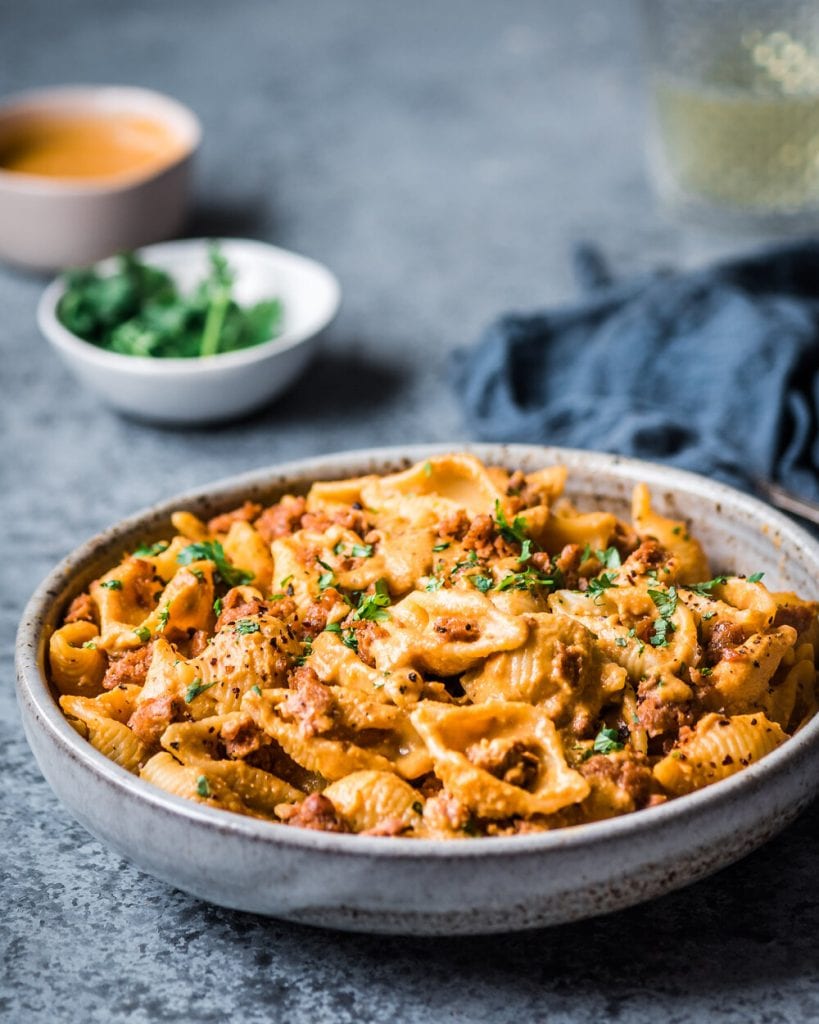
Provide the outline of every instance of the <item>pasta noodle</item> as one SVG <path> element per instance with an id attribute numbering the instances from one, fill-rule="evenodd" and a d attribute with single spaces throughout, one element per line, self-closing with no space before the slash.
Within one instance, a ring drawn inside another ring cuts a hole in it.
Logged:
<path id="1" fill-rule="evenodd" d="M 173 534 L 128 553 L 74 600 L 49 642 L 50 673 L 66 717 L 83 737 L 109 759 L 169 793 L 216 808 L 297 827 L 373 835 L 451 839 L 549 830 L 641 810 L 717 782 L 772 752 L 817 712 L 818 603 L 767 589 L 760 574 L 715 574 L 689 525 L 657 514 L 645 485 L 635 487 L 631 523 L 602 508 L 580 511 L 562 497 L 567 471 L 559 465 L 528 474 L 485 465 L 469 454 L 442 455 L 390 475 L 314 483 L 306 495 L 286 495 L 266 508 L 251 502 L 205 522 L 187 510 L 172 515 Z"/>

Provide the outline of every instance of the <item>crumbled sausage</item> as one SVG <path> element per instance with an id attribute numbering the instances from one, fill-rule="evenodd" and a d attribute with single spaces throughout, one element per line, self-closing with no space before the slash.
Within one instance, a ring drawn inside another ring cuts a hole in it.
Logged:
<path id="1" fill-rule="evenodd" d="M 653 773 L 648 763 L 637 759 L 614 758 L 603 755 L 595 755 L 579 766 L 580 772 L 591 782 L 596 779 L 609 780 L 627 795 L 636 808 L 644 807 L 650 802 L 654 783 Z"/>
<path id="2" fill-rule="evenodd" d="M 259 750 L 262 744 L 262 733 L 249 715 L 243 715 L 239 718 L 228 720 L 221 726 L 220 735 L 228 757 L 234 759 L 245 759 L 251 754 Z"/>
<path id="3" fill-rule="evenodd" d="M 302 515 L 300 519 L 299 524 L 302 529 L 318 532 L 325 532 L 329 527 L 331 523 L 330 519 L 325 513 L 321 512 L 307 512 Z"/>
<path id="4" fill-rule="evenodd" d="M 141 704 L 131 716 L 127 725 L 149 748 L 158 746 L 162 735 L 182 707 L 180 699 L 174 696 L 162 696 L 150 699 Z"/>
<path id="5" fill-rule="evenodd" d="M 129 651 L 118 657 L 111 659 L 102 681 L 103 689 L 111 690 L 122 684 L 138 685 L 143 686 L 145 683 L 153 652 L 153 644 Z"/>
<path id="6" fill-rule="evenodd" d="M 189 657 L 196 657 L 204 651 L 208 645 L 209 635 L 206 630 L 196 630 L 190 640 Z"/>
<path id="7" fill-rule="evenodd" d="M 583 548 L 578 544 L 569 544 L 564 546 L 555 561 L 555 568 L 562 574 L 563 586 L 569 589 L 577 589 L 580 581 L 579 568 L 583 560 Z M 545 565 L 542 571 L 548 571 L 549 566 Z"/>
<path id="8" fill-rule="evenodd" d="M 559 677 L 574 687 L 578 686 L 583 676 L 585 654 L 583 648 L 578 645 L 568 645 L 558 640 L 555 645 L 554 667 Z"/>
<path id="9" fill-rule="evenodd" d="M 350 832 L 349 828 L 329 798 L 319 793 L 313 793 L 300 803 L 291 805 L 279 805 L 276 809 L 278 816 L 290 825 L 308 829 L 332 832 Z"/>
<path id="10" fill-rule="evenodd" d="M 746 630 L 738 624 L 727 621 L 719 621 L 714 625 L 707 643 L 704 653 L 707 664 L 713 666 L 723 659 L 730 660 L 736 656 L 736 648 L 743 644 L 748 637 Z"/>
<path id="11" fill-rule="evenodd" d="M 465 755 L 474 765 L 506 783 L 528 789 L 537 781 L 540 765 L 537 755 L 521 740 L 511 741 L 498 738 L 490 740 L 484 737 L 478 742 L 466 748 Z"/>
<path id="12" fill-rule="evenodd" d="M 348 620 L 345 625 L 354 630 L 357 643 L 358 656 L 368 667 L 375 667 L 376 662 L 372 649 L 374 641 L 384 638 L 388 635 L 386 630 L 377 623 L 370 620 Z"/>
<path id="13" fill-rule="evenodd" d="M 254 527 L 266 543 L 270 543 L 277 538 L 292 535 L 299 527 L 301 518 L 305 511 L 305 498 L 287 495 L 279 502 L 265 509 L 254 523 Z"/>
<path id="14" fill-rule="evenodd" d="M 446 540 L 461 540 L 465 536 L 470 525 L 469 518 L 463 510 L 459 509 L 446 515 L 437 525 L 437 532 L 440 537 Z"/>
<path id="15" fill-rule="evenodd" d="M 308 666 L 301 666 L 294 670 L 289 678 L 290 693 L 280 706 L 279 710 L 283 717 L 297 720 L 302 733 L 307 736 L 319 735 L 330 731 L 333 727 L 332 711 L 334 707 L 332 697 L 327 687 L 322 684 L 314 670 Z"/>
<path id="16" fill-rule="evenodd" d="M 816 617 L 816 613 L 809 607 L 801 606 L 779 606 L 777 609 L 774 624 L 775 627 L 786 625 L 790 626 L 797 630 L 798 635 L 804 633 L 812 623 Z"/>
<path id="17" fill-rule="evenodd" d="M 369 530 L 369 523 L 362 509 L 353 508 L 335 510 L 331 516 L 331 521 L 363 537 Z"/>
<path id="18" fill-rule="evenodd" d="M 225 626 L 233 623 L 240 619 L 254 617 L 266 611 L 268 607 L 256 598 L 247 600 L 239 588 L 232 588 L 224 597 L 220 614 L 216 622 L 215 628 L 217 632 Z"/>
<path id="19" fill-rule="evenodd" d="M 69 607 L 63 620 L 65 624 L 81 621 L 95 622 L 95 607 L 93 601 L 88 593 L 84 592 L 73 599 Z"/>
<path id="20" fill-rule="evenodd" d="M 250 501 L 246 501 L 242 506 L 212 518 L 208 521 L 208 531 L 212 534 L 227 533 L 234 522 L 251 522 L 257 518 L 262 511 L 261 505 Z"/>
<path id="21" fill-rule="evenodd" d="M 477 623 L 469 621 L 459 616 L 444 616 L 434 619 L 433 630 L 448 641 L 461 642 L 472 642 L 480 638 L 480 629 Z"/>
<path id="22" fill-rule="evenodd" d="M 683 726 L 690 725 L 693 720 L 693 714 L 689 703 L 663 702 L 656 692 L 650 692 L 644 695 L 638 694 L 637 714 L 640 724 L 651 738 L 660 736 L 669 738 L 675 738 Z"/>
<path id="23" fill-rule="evenodd" d="M 516 554 L 515 548 L 496 532 L 496 523 L 492 516 L 487 514 L 475 516 L 462 540 L 465 548 L 474 550 L 480 558 L 489 558 L 496 554 L 502 557 L 510 557 Z"/>
<path id="24" fill-rule="evenodd" d="M 657 569 L 664 565 L 669 559 L 668 553 L 656 540 L 646 540 L 630 554 L 623 565 L 625 573 L 636 573 L 644 576 L 648 570 Z"/>

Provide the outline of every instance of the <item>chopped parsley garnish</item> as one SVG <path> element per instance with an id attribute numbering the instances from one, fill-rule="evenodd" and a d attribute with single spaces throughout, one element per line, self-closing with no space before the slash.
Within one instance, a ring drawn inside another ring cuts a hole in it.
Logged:
<path id="1" fill-rule="evenodd" d="M 628 642 L 626 638 L 622 637 L 618 637 L 615 641 L 616 646 L 621 647 L 626 647 Z"/>
<path id="2" fill-rule="evenodd" d="M 248 618 L 244 618 L 236 621 L 234 628 L 234 632 L 241 635 L 247 635 L 256 633 L 260 631 L 259 623 Z"/>
<path id="3" fill-rule="evenodd" d="M 158 613 L 159 629 L 160 632 L 164 631 L 170 618 L 169 603 L 166 603 L 165 607 Z"/>
<path id="4" fill-rule="evenodd" d="M 218 576 L 230 587 L 243 585 L 249 583 L 253 578 L 253 573 L 233 566 L 228 560 L 223 547 L 219 541 L 204 541 L 191 544 L 178 553 L 177 562 L 181 565 L 188 565 L 193 562 L 203 560 L 208 560 L 214 563 Z"/>
<path id="5" fill-rule="evenodd" d="M 652 646 L 657 647 L 667 646 L 669 641 L 669 634 L 675 630 L 675 626 L 671 620 L 677 608 L 678 596 L 676 588 L 672 586 L 666 591 L 649 589 L 648 594 L 657 608 L 659 615 L 654 621 L 652 634 L 649 640 Z"/>
<path id="6" fill-rule="evenodd" d="M 358 642 L 355 631 L 351 629 L 343 630 L 339 622 L 329 623 L 325 628 L 325 631 L 339 635 L 343 644 L 350 649 L 357 652 L 358 648 Z"/>
<path id="7" fill-rule="evenodd" d="M 300 666 L 304 665 L 306 661 L 312 654 L 312 638 L 308 638 L 303 641 L 301 657 L 297 658 L 296 664 Z"/>
<path id="8" fill-rule="evenodd" d="M 617 573 L 611 572 L 607 573 L 603 572 L 597 577 L 590 579 L 588 583 L 587 593 L 591 594 L 597 602 L 606 589 L 615 588 L 619 585 L 614 582 Z"/>
<path id="9" fill-rule="evenodd" d="M 121 580 L 117 579 L 111 579 L 100 583 L 100 587 L 105 589 L 121 591 L 123 587 Z"/>
<path id="10" fill-rule="evenodd" d="M 606 755 L 624 749 L 624 745 L 620 740 L 618 730 L 611 728 L 602 728 L 595 738 L 593 746 L 593 751 L 598 754 Z"/>
<path id="11" fill-rule="evenodd" d="M 716 586 L 727 583 L 727 576 L 721 575 L 708 581 L 687 585 L 687 588 L 700 596 L 707 597 L 711 596 L 711 593 Z"/>
<path id="12" fill-rule="evenodd" d="M 169 547 L 169 542 L 163 540 L 151 545 L 140 544 L 132 553 L 134 557 L 152 557 L 162 553 Z"/>
<path id="13" fill-rule="evenodd" d="M 213 609 L 214 613 L 218 616 L 222 613 L 223 603 L 221 598 L 216 598 L 213 603 Z"/>
<path id="14" fill-rule="evenodd" d="M 148 627 L 143 626 L 139 626 L 133 631 L 139 639 L 143 642 L 147 642 L 151 637 L 151 633 Z"/>
<path id="15" fill-rule="evenodd" d="M 451 546 L 451 541 L 445 541 L 447 542 L 442 542 L 433 546 L 432 551 L 437 553 L 447 549 Z"/>
<path id="16" fill-rule="evenodd" d="M 494 581 L 491 577 L 479 574 L 475 574 L 468 577 L 473 586 L 481 592 L 485 594 L 488 590 L 492 589 Z"/>
<path id="17" fill-rule="evenodd" d="M 442 578 L 435 576 L 429 576 L 425 585 L 425 590 L 428 592 L 434 592 L 441 589 L 444 582 Z"/>
<path id="18" fill-rule="evenodd" d="M 717 615 L 717 611 L 708 611 L 703 614 L 701 618 L 705 621 L 708 621 Z"/>
<path id="19" fill-rule="evenodd" d="M 761 581 L 765 574 L 764 572 L 755 572 L 747 577 L 747 581 L 750 583 L 757 583 Z"/>
<path id="20" fill-rule="evenodd" d="M 90 640 L 83 643 L 82 646 L 85 649 L 96 650 L 97 646 L 95 642 Z"/>
<path id="21" fill-rule="evenodd" d="M 700 674 L 703 676 L 711 676 L 713 669 L 709 667 L 704 667 L 700 669 Z"/>
<path id="22" fill-rule="evenodd" d="M 519 543 L 522 548 L 529 541 L 527 552 L 531 553 L 532 541 L 528 537 L 526 531 L 526 520 L 520 516 L 516 516 L 510 525 L 499 500 L 496 498 L 495 505 L 495 516 L 494 521 L 498 532 L 503 539 L 510 543 Z"/>
<path id="23" fill-rule="evenodd" d="M 188 687 L 185 694 L 185 703 L 189 704 L 202 693 L 214 686 L 215 682 L 204 684 L 200 677 L 196 677 Z"/>
<path id="24" fill-rule="evenodd" d="M 262 696 L 262 690 L 258 684 L 253 684 L 250 689 L 250 691 L 258 695 L 258 696 Z"/>
<path id="25" fill-rule="evenodd" d="M 345 545 L 343 540 L 339 540 L 333 548 L 333 553 L 338 556 L 343 554 Z"/>
<path id="26" fill-rule="evenodd" d="M 282 579 L 280 582 L 280 587 L 284 588 L 288 585 L 293 578 L 292 573 Z"/>
<path id="27" fill-rule="evenodd" d="M 318 558 L 317 562 L 325 571 L 319 575 L 318 582 L 319 590 L 323 591 L 336 584 L 335 574 L 332 566 Z"/>
<path id="28" fill-rule="evenodd" d="M 521 572 L 508 574 L 496 585 L 496 589 L 501 592 L 509 589 L 533 591 L 537 587 L 546 587 L 555 585 L 555 577 L 536 571 L 530 567 Z"/>
<path id="29" fill-rule="evenodd" d="M 351 549 L 351 556 L 354 557 L 367 558 L 372 557 L 374 550 L 374 546 L 371 544 L 354 544 Z"/>
<path id="30" fill-rule="evenodd" d="M 375 592 L 370 595 L 363 596 L 357 609 L 353 614 L 353 618 L 357 620 L 368 620 L 378 622 L 391 618 L 390 613 L 385 610 L 390 604 L 390 597 L 386 582 L 383 578 L 377 581 L 375 585 Z"/>
<path id="31" fill-rule="evenodd" d="M 199 796 L 205 798 L 209 797 L 211 793 L 210 787 L 207 779 L 205 775 L 200 775 L 197 780 L 196 785 L 196 789 Z"/>

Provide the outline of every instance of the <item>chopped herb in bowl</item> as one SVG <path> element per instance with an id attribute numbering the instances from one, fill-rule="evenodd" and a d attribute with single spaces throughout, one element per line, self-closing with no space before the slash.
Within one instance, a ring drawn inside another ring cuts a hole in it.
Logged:
<path id="1" fill-rule="evenodd" d="M 66 288 L 57 305 L 57 319 L 71 332 L 103 349 L 125 355 L 161 358 L 193 358 L 231 352 L 261 344 L 279 335 L 282 329 L 282 303 L 277 297 L 244 307 L 233 299 L 234 273 L 217 245 L 211 245 L 209 252 L 210 271 L 191 294 L 183 294 L 168 272 L 141 262 L 133 253 L 119 254 L 117 271 L 105 276 L 93 268 L 71 271 L 65 275 Z"/>

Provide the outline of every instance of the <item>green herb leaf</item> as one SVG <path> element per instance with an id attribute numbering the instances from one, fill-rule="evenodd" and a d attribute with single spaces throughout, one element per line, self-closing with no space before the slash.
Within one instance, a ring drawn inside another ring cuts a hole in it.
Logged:
<path id="1" fill-rule="evenodd" d="M 530 543 L 529 551 L 533 543 L 527 536 L 526 529 L 526 520 L 520 516 L 516 516 L 510 525 L 499 500 L 495 499 L 495 515 L 494 522 L 500 536 L 509 543 L 517 543 L 522 546 L 529 539 Z"/>
<path id="2" fill-rule="evenodd" d="M 165 551 L 169 546 L 169 541 L 159 541 L 152 545 L 139 545 L 132 553 L 134 557 L 153 557 L 158 555 Z"/>
<path id="3" fill-rule="evenodd" d="M 203 684 L 201 677 L 196 677 L 186 689 L 185 698 L 185 703 L 189 704 L 202 693 L 214 686 L 215 682 Z"/>
<path id="4" fill-rule="evenodd" d="M 262 690 L 258 684 L 254 684 L 250 687 L 250 691 L 258 695 L 258 696 L 262 696 Z"/>
<path id="5" fill-rule="evenodd" d="M 253 573 L 233 566 L 227 558 L 222 545 L 219 541 L 204 541 L 190 544 L 177 554 L 177 562 L 181 565 L 188 565 L 195 561 L 206 560 L 213 562 L 217 573 L 227 586 L 232 587 L 247 584 L 253 579 Z"/>
<path id="6" fill-rule="evenodd" d="M 165 607 L 158 613 L 159 628 L 160 633 L 164 631 L 170 618 L 169 603 L 166 603 Z"/>
<path id="7" fill-rule="evenodd" d="M 447 542 L 442 542 L 433 546 L 432 551 L 437 553 L 447 549 L 451 546 L 451 541 L 445 541 Z"/>
<path id="8" fill-rule="evenodd" d="M 761 581 L 765 574 L 764 572 L 755 572 L 747 577 L 747 581 L 750 583 L 757 583 Z"/>
<path id="9" fill-rule="evenodd" d="M 473 586 L 482 593 L 486 593 L 488 590 L 492 589 L 494 581 L 492 577 L 476 574 L 468 577 Z"/>
<path id="10" fill-rule="evenodd" d="M 593 746 L 594 753 L 606 755 L 624 749 L 624 744 L 620 742 L 618 730 L 610 728 L 602 728 L 595 738 Z"/>
<path id="11" fill-rule="evenodd" d="M 621 557 L 619 552 L 615 547 L 611 546 L 604 550 L 598 549 L 593 553 L 603 566 L 610 569 L 618 569 L 621 565 Z"/>
<path id="12" fill-rule="evenodd" d="M 530 567 L 521 572 L 508 574 L 497 584 L 495 589 L 501 592 L 511 589 L 518 590 L 528 590 L 535 593 L 538 588 L 552 587 L 556 581 L 554 576 L 539 572 Z"/>
<path id="13" fill-rule="evenodd" d="M 248 635 L 260 632 L 260 627 L 259 623 L 247 618 L 236 620 L 234 627 L 234 632 L 241 635 Z"/>
<path id="14" fill-rule="evenodd" d="M 425 585 L 425 591 L 430 592 L 434 592 L 440 590 L 442 587 L 444 582 L 442 578 L 435 576 L 427 577 L 427 581 Z"/>
<path id="15" fill-rule="evenodd" d="M 370 558 L 374 552 L 374 546 L 371 544 L 354 544 L 351 549 L 351 553 L 352 557 Z"/>
<path id="16" fill-rule="evenodd" d="M 151 637 L 151 633 L 148 627 L 143 626 L 139 626 L 133 630 L 137 637 L 143 642 L 147 642 Z"/>
<path id="17" fill-rule="evenodd" d="M 692 591 L 700 596 L 707 597 L 711 596 L 711 593 L 716 586 L 725 584 L 727 581 L 727 576 L 721 575 L 704 582 L 686 585 L 686 589 Z"/>
<path id="18" fill-rule="evenodd" d="M 100 583 L 100 587 L 105 589 L 121 591 L 123 587 L 122 581 L 118 579 L 111 579 Z"/>
<path id="19" fill-rule="evenodd" d="M 611 572 L 607 573 L 603 572 L 598 576 L 589 580 L 588 584 L 587 593 L 591 594 L 597 602 L 607 589 L 619 587 L 614 581 L 617 573 Z"/>
<path id="20" fill-rule="evenodd" d="M 206 798 L 211 795 L 210 787 L 206 775 L 200 775 L 197 780 L 196 786 L 197 792 L 200 797 Z"/>
<path id="21" fill-rule="evenodd" d="M 93 641 L 90 640 L 83 643 L 82 646 L 85 649 L 97 650 L 97 644 Z"/>
<path id="22" fill-rule="evenodd" d="M 213 603 L 213 610 L 217 617 L 221 614 L 223 606 L 223 602 L 221 598 L 216 598 Z"/>
<path id="23" fill-rule="evenodd" d="M 390 604 L 390 597 L 386 582 L 383 578 L 376 581 L 374 593 L 363 597 L 357 609 L 353 614 L 353 618 L 357 620 L 383 621 L 390 618 L 390 613 L 385 610 Z"/>

